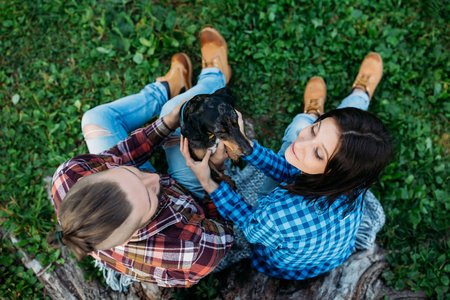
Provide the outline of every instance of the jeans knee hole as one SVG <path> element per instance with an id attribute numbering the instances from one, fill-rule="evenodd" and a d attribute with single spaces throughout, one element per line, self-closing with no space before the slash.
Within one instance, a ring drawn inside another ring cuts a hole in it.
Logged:
<path id="1" fill-rule="evenodd" d="M 85 139 L 99 137 L 104 136 L 108 136 L 112 135 L 108 130 L 104 129 L 104 128 L 94 124 L 88 124 L 83 127 L 83 132 Z"/>

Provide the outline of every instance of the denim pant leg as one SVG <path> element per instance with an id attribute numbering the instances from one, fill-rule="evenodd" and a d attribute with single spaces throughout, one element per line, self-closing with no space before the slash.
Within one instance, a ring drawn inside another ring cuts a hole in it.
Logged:
<path id="1" fill-rule="evenodd" d="M 283 141 L 282 145 L 278 153 L 279 154 L 284 156 L 286 150 L 296 139 L 301 130 L 306 127 L 310 125 L 314 122 L 316 118 L 314 115 L 306 114 L 301 113 L 297 115 L 293 120 L 286 130 L 282 141 Z M 367 110 L 369 105 L 369 98 L 367 94 L 363 92 L 355 92 L 346 97 L 337 108 L 353 107 L 358 108 L 362 110 Z M 274 189 L 278 186 L 279 182 L 267 176 L 264 181 L 263 185 L 258 194 L 259 197 L 267 195 Z"/>
<path id="2" fill-rule="evenodd" d="M 137 94 L 127 96 L 112 102 L 100 105 L 91 109 L 84 114 L 82 118 L 82 128 L 89 124 L 96 125 L 111 133 L 107 135 L 91 138 L 85 138 L 90 153 L 99 153 L 109 149 L 122 140 L 128 137 L 128 133 L 133 131 L 141 127 L 152 118 L 159 114 L 163 106 L 168 101 L 168 96 L 166 88 L 159 82 L 155 82 L 147 85 Z M 146 162 L 141 168 L 154 170 L 150 163 Z"/>
<path id="3" fill-rule="evenodd" d="M 199 94 L 210 94 L 221 88 L 225 87 L 226 82 L 225 77 L 219 69 L 215 68 L 204 68 L 198 78 L 197 85 L 193 87 L 184 93 L 173 98 L 164 105 L 161 112 L 161 118 L 171 112 L 173 108 L 185 99 L 192 97 Z M 205 193 L 201 185 L 192 171 L 186 165 L 186 161 L 181 153 L 179 143 L 177 145 L 165 148 L 166 156 L 168 163 L 168 172 L 176 181 L 180 183 L 202 200 Z M 179 128 L 172 134 L 179 137 L 181 135 L 180 128 Z"/>
<path id="4" fill-rule="evenodd" d="M 367 111 L 370 101 L 369 96 L 364 92 L 355 92 L 346 97 L 337 108 L 339 109 L 341 108 L 352 107 Z"/>

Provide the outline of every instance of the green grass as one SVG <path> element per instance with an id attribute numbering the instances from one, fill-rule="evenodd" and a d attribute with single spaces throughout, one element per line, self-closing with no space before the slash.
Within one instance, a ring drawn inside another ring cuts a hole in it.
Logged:
<path id="1" fill-rule="evenodd" d="M 449 123 L 450 111 L 449 92 L 450 56 L 449 1 L 343 1 L 319 0 L 299 2 L 290 0 L 272 1 L 160 1 L 151 5 L 149 0 L 133 1 L 96 1 L 0 0 L 0 93 L 2 126 L 0 156 L 3 162 L 0 166 L 0 226 L 22 239 L 21 246 L 30 254 L 46 264 L 60 260 L 58 251 L 49 250 L 44 237 L 57 224 L 42 179 L 52 175 L 58 165 L 73 156 L 87 151 L 80 129 L 81 115 L 90 108 L 139 91 L 141 87 L 167 72 L 172 54 L 183 50 L 192 58 L 196 75 L 201 69 L 201 59 L 198 35 L 203 26 L 212 26 L 219 30 L 228 41 L 230 62 L 234 74 L 229 85 L 238 100 L 238 109 L 253 120 L 258 138 L 263 145 L 277 149 L 285 127 L 302 108 L 303 91 L 308 79 L 316 74 L 325 78 L 328 90 L 327 110 L 334 108 L 347 94 L 363 58 L 370 51 L 378 51 L 384 59 L 384 76 L 369 108 L 383 120 L 394 140 L 395 154 L 390 164 L 373 190 L 383 204 L 387 217 L 386 224 L 378 236 L 378 244 L 392 251 L 387 255 L 390 266 L 382 275 L 393 288 L 423 289 L 431 298 L 448 299 L 450 268 L 449 214 L 450 210 L 449 181 Z M 0 298 L 44 298 L 44 290 L 31 274 L 18 265 L 19 256 L 4 238 L 0 250 Z"/>

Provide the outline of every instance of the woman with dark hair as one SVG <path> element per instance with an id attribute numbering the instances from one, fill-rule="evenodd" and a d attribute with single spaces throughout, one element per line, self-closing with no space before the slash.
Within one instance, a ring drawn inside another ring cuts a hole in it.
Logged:
<path id="1" fill-rule="evenodd" d="M 251 258 L 253 267 L 271 276 L 289 279 L 303 279 L 317 276 L 340 265 L 350 256 L 355 246 L 356 233 L 360 225 L 365 207 L 365 194 L 387 164 L 391 156 L 392 148 L 387 132 L 379 119 L 366 111 L 374 91 L 382 76 L 382 59 L 378 53 L 370 53 L 364 59 L 349 96 L 343 100 L 339 108 L 323 114 L 326 95 L 326 85 L 321 77 L 313 77 L 307 84 L 304 96 L 305 112 L 296 116 L 285 132 L 281 149 L 278 154 L 250 140 L 254 152 L 243 158 L 272 178 L 266 180 L 260 193 L 259 204 L 257 208 L 246 202 L 225 183 L 218 184 L 211 180 L 207 163 L 210 153 L 200 162 L 193 161 L 189 154 L 187 139 L 181 138 L 181 149 L 188 165 L 196 175 L 203 187 L 210 195 L 220 213 L 238 225 L 249 242 L 253 244 Z"/>

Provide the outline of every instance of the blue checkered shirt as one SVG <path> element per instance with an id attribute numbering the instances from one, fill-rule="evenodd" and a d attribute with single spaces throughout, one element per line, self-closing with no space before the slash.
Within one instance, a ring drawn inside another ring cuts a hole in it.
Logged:
<path id="1" fill-rule="evenodd" d="M 252 266 L 258 270 L 268 275 L 281 278 L 298 280 L 314 277 L 330 270 L 342 264 L 351 254 L 355 244 L 356 232 L 360 225 L 364 207 L 362 197 L 358 196 L 356 208 L 351 212 L 344 216 L 345 207 L 338 207 L 343 199 L 339 199 L 327 210 L 320 210 L 315 206 L 307 203 L 303 196 L 293 194 L 284 189 L 278 187 L 268 195 L 258 199 L 259 204 L 258 208 L 253 207 L 234 191 L 227 183 L 222 182 L 219 187 L 210 195 L 222 216 L 231 220 L 240 227 L 249 242 L 253 244 L 252 251 Z M 292 182 L 293 178 L 299 174 L 299 170 L 287 162 L 285 158 L 262 146 L 255 142 L 252 154 L 243 158 L 269 176 L 280 182 Z"/>

